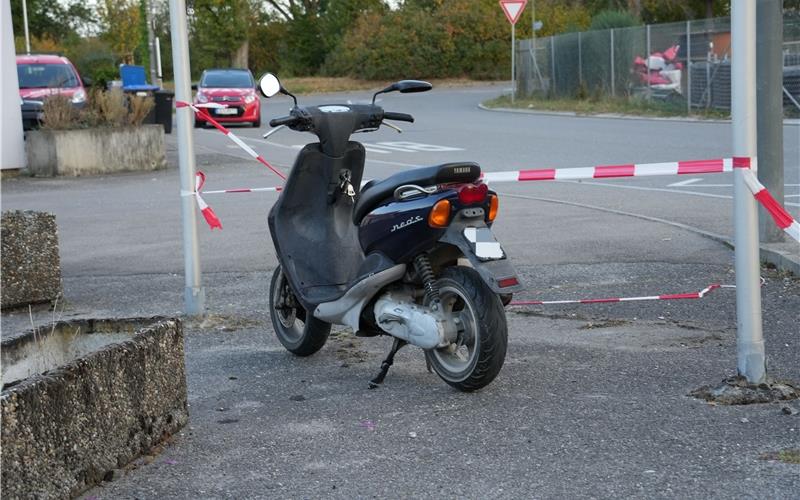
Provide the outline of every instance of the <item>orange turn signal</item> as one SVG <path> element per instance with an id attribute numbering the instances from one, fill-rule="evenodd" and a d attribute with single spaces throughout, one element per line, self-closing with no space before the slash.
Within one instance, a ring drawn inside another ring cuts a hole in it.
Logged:
<path id="1" fill-rule="evenodd" d="M 499 207 L 499 197 L 495 194 L 490 195 L 490 204 L 488 218 L 489 222 L 493 222 L 497 215 Z"/>
<path id="2" fill-rule="evenodd" d="M 450 202 L 446 199 L 442 199 L 435 204 L 431 210 L 428 219 L 429 226 L 435 228 L 444 228 L 448 226 L 450 220 L 451 206 Z"/>

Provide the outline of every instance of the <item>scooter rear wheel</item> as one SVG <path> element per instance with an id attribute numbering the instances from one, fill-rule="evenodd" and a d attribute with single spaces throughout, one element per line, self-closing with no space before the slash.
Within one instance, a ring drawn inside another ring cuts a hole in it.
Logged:
<path id="1" fill-rule="evenodd" d="M 280 266 L 275 269 L 272 277 L 269 296 L 271 320 L 278 339 L 287 350 L 298 356 L 308 356 L 314 354 L 325 345 L 331 329 L 331 325 L 314 317 L 306 311 L 296 298 Z"/>
<path id="2" fill-rule="evenodd" d="M 479 274 L 473 269 L 465 267 L 452 267 L 444 270 L 437 281 L 442 309 L 458 322 L 458 337 L 451 345 L 443 348 L 426 351 L 426 355 L 434 371 L 447 383 L 457 389 L 467 392 L 477 390 L 489 384 L 497 375 L 503 366 L 507 347 L 507 324 L 504 309 L 500 299 L 483 281 Z"/>

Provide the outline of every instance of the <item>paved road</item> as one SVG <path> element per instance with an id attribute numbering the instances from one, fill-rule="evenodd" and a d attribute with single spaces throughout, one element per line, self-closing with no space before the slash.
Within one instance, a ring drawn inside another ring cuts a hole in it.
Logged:
<path id="1" fill-rule="evenodd" d="M 402 350 L 383 390 L 364 390 L 388 346 L 387 339 L 359 339 L 340 331 L 318 355 L 304 360 L 291 357 L 277 343 L 265 312 L 268 277 L 275 264 L 265 220 L 274 194 L 207 196 L 225 225 L 222 232 L 199 228 L 210 319 L 188 324 L 186 341 L 191 423 L 161 455 L 86 495 L 100 498 L 387 497 L 561 498 L 566 497 L 749 497 L 792 498 L 800 488 L 797 466 L 760 459 L 761 454 L 800 446 L 800 417 L 782 414 L 781 404 L 715 408 L 686 397 L 687 391 L 735 372 L 735 311 L 732 290 L 721 290 L 701 301 L 673 301 L 509 310 L 510 351 L 502 375 L 488 389 L 472 395 L 456 394 L 426 370 L 418 350 Z M 678 186 L 687 177 L 505 185 L 496 232 L 528 284 L 528 298 L 581 298 L 695 291 L 713 282 L 732 283 L 733 254 L 728 247 L 694 232 L 620 213 L 655 217 L 730 236 L 730 175 L 722 173 Z M 458 160 L 476 160 L 488 171 L 729 156 L 729 125 L 503 114 L 479 110 L 477 104 L 502 90 L 493 87 L 439 90 L 424 94 L 384 96 L 383 106 L 418 117 L 401 136 L 390 130 L 358 137 L 368 143 L 367 176 L 382 177 L 401 168 Z M 121 315 L 180 314 L 183 287 L 177 171 L 174 166 L 165 171 L 76 179 L 14 179 L 2 182 L 2 209 L 31 208 L 57 213 L 67 305 L 62 317 Z M 800 281 L 767 270 L 762 302 L 771 375 L 800 381 L 799 342 Z M 207 189 L 276 185 L 277 178 L 211 130 L 195 131 L 199 167 L 209 175 Z M 289 168 L 297 148 L 311 137 L 284 131 L 265 143 L 254 129 L 235 130 L 278 167 Z M 787 194 L 798 192 L 798 127 L 785 127 Z M 29 322 L 26 312 L 2 316 L 5 336 Z M 304 102 L 364 100 L 363 94 L 311 97 Z M 289 107 L 284 98 L 263 104 L 270 117 Z M 35 310 L 35 321 L 48 322 L 51 314 Z M 174 136 L 169 136 L 169 156 L 174 161 Z"/>

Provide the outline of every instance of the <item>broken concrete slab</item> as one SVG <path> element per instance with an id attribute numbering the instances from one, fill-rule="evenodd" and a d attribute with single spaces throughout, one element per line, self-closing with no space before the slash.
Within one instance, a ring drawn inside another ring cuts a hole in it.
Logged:
<path id="1" fill-rule="evenodd" d="M 2 342 L 3 390 L 0 399 L 2 410 L 2 480 L 4 496 L 19 498 L 46 498 L 75 496 L 103 479 L 108 473 L 129 463 L 182 428 L 188 419 L 182 324 L 178 319 L 151 318 L 147 319 L 80 320 L 31 331 Z"/>

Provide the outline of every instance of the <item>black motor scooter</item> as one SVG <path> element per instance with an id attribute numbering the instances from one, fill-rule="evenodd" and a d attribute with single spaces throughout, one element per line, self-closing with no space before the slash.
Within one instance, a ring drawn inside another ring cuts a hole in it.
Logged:
<path id="1" fill-rule="evenodd" d="M 490 229 L 498 210 L 498 196 L 480 181 L 481 171 L 476 163 L 458 162 L 403 171 L 382 180 L 372 180 L 361 186 L 366 154 L 363 144 L 348 140 L 354 132 L 376 131 L 386 120 L 414 122 L 412 115 L 386 111 L 374 103 L 376 95 L 389 92 L 422 92 L 433 88 L 426 81 L 402 80 L 376 93 L 371 104 L 341 104 L 298 107 L 296 98 L 271 74 L 265 74 L 258 84 L 265 98 L 282 93 L 295 99 L 289 115 L 271 120 L 269 125 L 316 134 L 320 141 L 306 145 L 298 155 L 279 197 L 269 214 L 269 226 L 280 265 L 274 270 L 270 290 L 270 313 L 275 332 L 284 347 L 299 357 L 314 354 L 325 344 L 333 324 L 349 326 L 359 336 L 392 335 L 395 342 L 371 388 L 382 383 L 398 349 L 407 343 L 423 348 L 429 366 L 447 383 L 464 392 L 478 389 L 493 381 L 503 365 L 508 341 L 504 302 L 522 288 L 515 271 Z"/>

